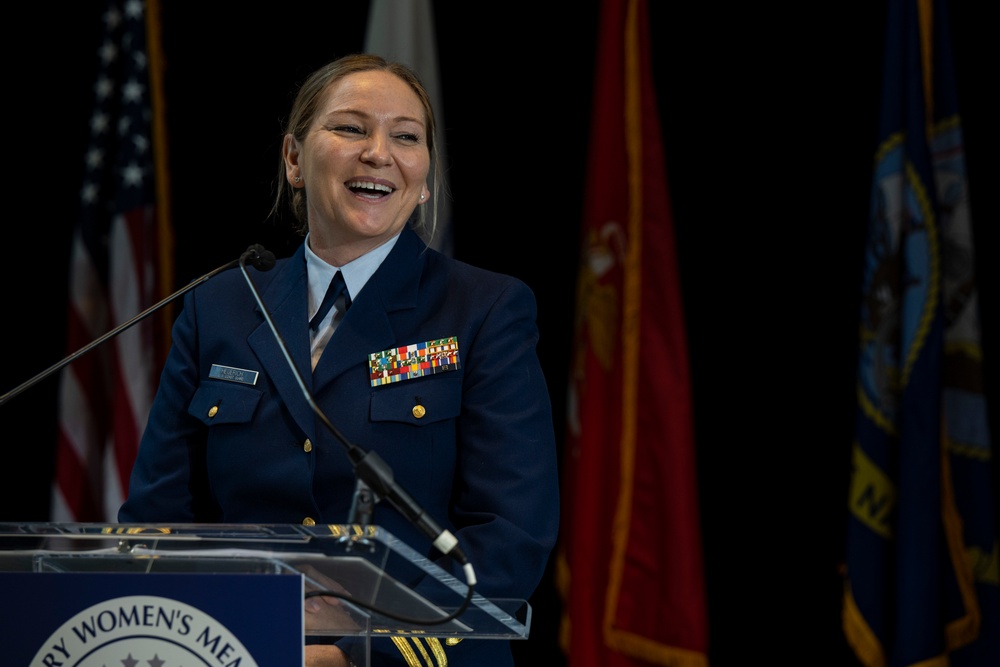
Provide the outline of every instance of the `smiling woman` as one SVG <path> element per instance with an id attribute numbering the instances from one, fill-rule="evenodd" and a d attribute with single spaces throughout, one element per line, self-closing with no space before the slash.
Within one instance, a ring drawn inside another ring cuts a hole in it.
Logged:
<path id="1" fill-rule="evenodd" d="M 353 515 L 357 471 L 342 447 L 356 441 L 380 457 L 430 520 L 411 520 L 409 511 L 380 510 L 376 524 L 488 598 L 529 599 L 541 581 L 557 537 L 559 514 L 557 455 L 551 402 L 538 354 L 537 308 L 534 293 L 521 280 L 465 264 L 429 248 L 419 232 L 435 228 L 416 213 L 428 209 L 427 179 L 435 160 L 433 111 L 417 75 L 404 66 L 359 53 L 335 60 L 306 79 L 294 101 L 281 151 L 281 183 L 274 209 L 287 204 L 304 239 L 294 253 L 255 277 L 263 297 L 257 305 L 239 270 L 223 272 L 189 292 L 173 329 L 173 343 L 151 411 L 119 519 L 124 522 L 336 524 Z M 512 667 L 510 642 L 467 638 L 459 642 L 397 637 L 372 640 L 373 665 L 409 664 L 416 653 L 432 657 L 437 666 Z M 308 644 L 306 665 L 313 667 L 361 662 L 364 646 L 355 636 L 329 644 Z M 252 386 L 211 371 L 220 364 L 261 374 Z M 305 614 L 321 614 L 329 606 L 311 599 Z M 269 311 L 280 337 L 263 325 Z"/>
<path id="2" fill-rule="evenodd" d="M 712 667 L 741 666 L 751 645 L 773 657 L 777 645 L 789 665 L 841 650 L 839 557 L 856 394 L 854 380 L 861 251 L 869 204 L 886 4 L 882 0 L 837 13 L 802 3 L 792 12 L 710 3 L 649 3 L 656 79 L 691 353 L 710 616 Z M 573 28 L 567 29 L 566 3 L 496 3 L 486 23 L 470 19 L 469 4 L 436 2 L 435 9 L 457 259 L 523 280 L 538 298 L 539 356 L 550 386 L 557 440 L 563 428 L 587 149 L 599 0 L 572 3 Z M 260 242 L 282 258 L 298 252 L 303 236 L 269 218 L 290 90 L 330 59 L 363 48 L 368 1 L 360 0 L 344 10 L 343 3 L 162 3 L 176 289 Z M 31 38 L 30 58 L 22 38 L 2 41 L 4 83 L 17 123 L 5 138 L 28 208 L 9 207 L 4 222 L 5 251 L 31 268 L 9 260 L 0 390 L 9 390 L 66 355 L 66 306 L 72 223 L 77 217 L 104 3 L 19 3 L 5 5 L 6 31 Z M 987 379 L 1000 378 L 996 266 L 998 203 L 990 188 L 1000 180 L 999 103 L 993 82 L 999 47 L 989 3 L 952 2 L 952 30 L 978 262 Z M 48 520 L 56 436 L 57 378 L 48 379 L 0 408 L 5 465 L 0 466 L 0 510 L 5 520 Z M 529 660 L 558 666 L 558 607 L 548 598 L 535 598 L 531 639 L 513 644 Z M 399 428 L 431 421 L 430 397 L 418 392 L 427 415 L 400 415 Z M 300 366 L 308 371 L 308 324 L 288 342 L 305 348 Z M 211 356 L 208 362 L 262 373 L 260 383 L 271 383 L 259 365 L 244 366 Z M 429 218 L 444 194 L 432 193 L 418 210 Z M 396 306 L 415 282 L 379 296 Z M 364 409 L 350 401 L 334 410 L 335 421 Z M 426 310 L 460 307 L 444 296 Z M 460 362 L 473 341 L 458 337 Z M 1000 423 L 1000 401 L 992 401 L 993 424 Z M 308 296 L 296 305 L 308 319 Z"/>
<path id="3" fill-rule="evenodd" d="M 310 117 L 304 113 L 292 115 L 282 148 L 285 181 L 275 206 L 279 208 L 287 186 L 291 188 L 292 211 L 308 231 L 311 250 L 333 266 L 343 266 L 399 234 L 416 208 L 428 202 L 427 181 L 433 154 L 433 111 L 416 78 L 408 82 L 404 77 L 413 75 L 407 70 L 389 65 L 373 56 L 358 56 L 321 70 L 304 84 L 297 108 L 316 109 Z"/>

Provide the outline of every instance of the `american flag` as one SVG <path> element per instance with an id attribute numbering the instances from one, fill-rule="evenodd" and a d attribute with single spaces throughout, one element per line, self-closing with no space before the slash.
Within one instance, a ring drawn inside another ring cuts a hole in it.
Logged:
<path id="1" fill-rule="evenodd" d="M 166 208 L 165 158 L 162 147 L 162 99 L 159 73 L 158 8 L 155 0 L 109 0 L 103 15 L 104 36 L 99 47 L 85 173 L 80 194 L 80 215 L 74 231 L 69 282 L 67 350 L 74 352 L 158 302 L 172 284 L 172 233 Z M 170 315 L 165 308 L 74 361 L 61 372 L 59 392 L 59 426 L 51 516 L 53 521 L 112 522 L 127 491 L 128 479 L 162 365 Z"/>

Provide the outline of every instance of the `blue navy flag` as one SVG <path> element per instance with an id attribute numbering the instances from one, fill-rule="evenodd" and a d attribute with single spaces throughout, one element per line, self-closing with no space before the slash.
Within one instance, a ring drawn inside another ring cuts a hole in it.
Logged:
<path id="1" fill-rule="evenodd" d="M 1000 665 L 1000 591 L 998 587 L 998 539 L 992 471 L 992 443 L 987 417 L 970 207 L 945 0 L 889 0 L 883 94 L 864 269 L 858 370 L 856 438 L 853 445 L 846 555 L 843 627 L 848 642 L 863 665 L 894 667 L 917 665 Z"/>
<path id="2" fill-rule="evenodd" d="M 160 301 L 170 291 L 173 244 L 167 209 L 163 114 L 161 97 L 158 9 L 156 0 L 108 0 L 102 17 L 104 32 L 98 51 L 88 145 L 80 194 L 80 214 L 74 229 L 69 282 L 67 352 L 72 353 Z M 55 521 L 114 521 L 127 490 L 128 480 L 165 354 L 170 316 L 166 307 L 73 362 L 61 372 L 59 394 L 59 429 L 51 517 Z"/>

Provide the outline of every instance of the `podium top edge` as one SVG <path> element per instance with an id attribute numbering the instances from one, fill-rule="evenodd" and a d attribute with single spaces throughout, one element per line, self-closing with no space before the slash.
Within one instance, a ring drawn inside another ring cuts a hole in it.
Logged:
<path id="1" fill-rule="evenodd" d="M 369 538 L 383 540 L 391 536 L 379 526 L 351 524 L 324 524 L 308 526 L 296 524 L 227 524 L 187 523 L 127 523 L 105 522 L 0 522 L 0 538 L 34 537 L 43 538 L 57 537 L 91 539 L 128 538 L 150 538 L 191 541 L 206 540 L 229 540 L 296 541 L 305 542 L 316 539 Z"/>

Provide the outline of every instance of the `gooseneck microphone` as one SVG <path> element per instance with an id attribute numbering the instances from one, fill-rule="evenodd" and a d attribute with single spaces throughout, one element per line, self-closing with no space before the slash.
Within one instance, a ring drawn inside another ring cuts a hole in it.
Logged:
<path id="1" fill-rule="evenodd" d="M 139 314 L 86 345 L 12 390 L 0 396 L 1 405 L 58 371 L 101 344 L 126 330 L 172 301 L 219 273 L 248 261 L 258 270 L 266 271 L 274 266 L 275 261 L 273 253 L 266 253 L 269 257 L 263 255 L 255 249 L 262 249 L 258 243 L 248 249 L 238 260 L 234 260 L 200 277 Z"/>
<path id="2" fill-rule="evenodd" d="M 442 554 L 454 557 L 464 568 L 470 589 L 476 583 L 475 575 L 455 536 L 449 531 L 442 529 L 395 480 L 391 468 L 376 452 L 368 451 L 353 443 L 336 427 L 319 407 L 292 359 L 288 349 L 245 266 L 247 262 L 267 270 L 275 264 L 274 255 L 258 244 L 250 247 L 240 259 L 240 268 L 305 399 L 317 417 L 344 447 L 360 482 L 366 485 L 380 498 L 386 499 L 425 534 Z"/>

